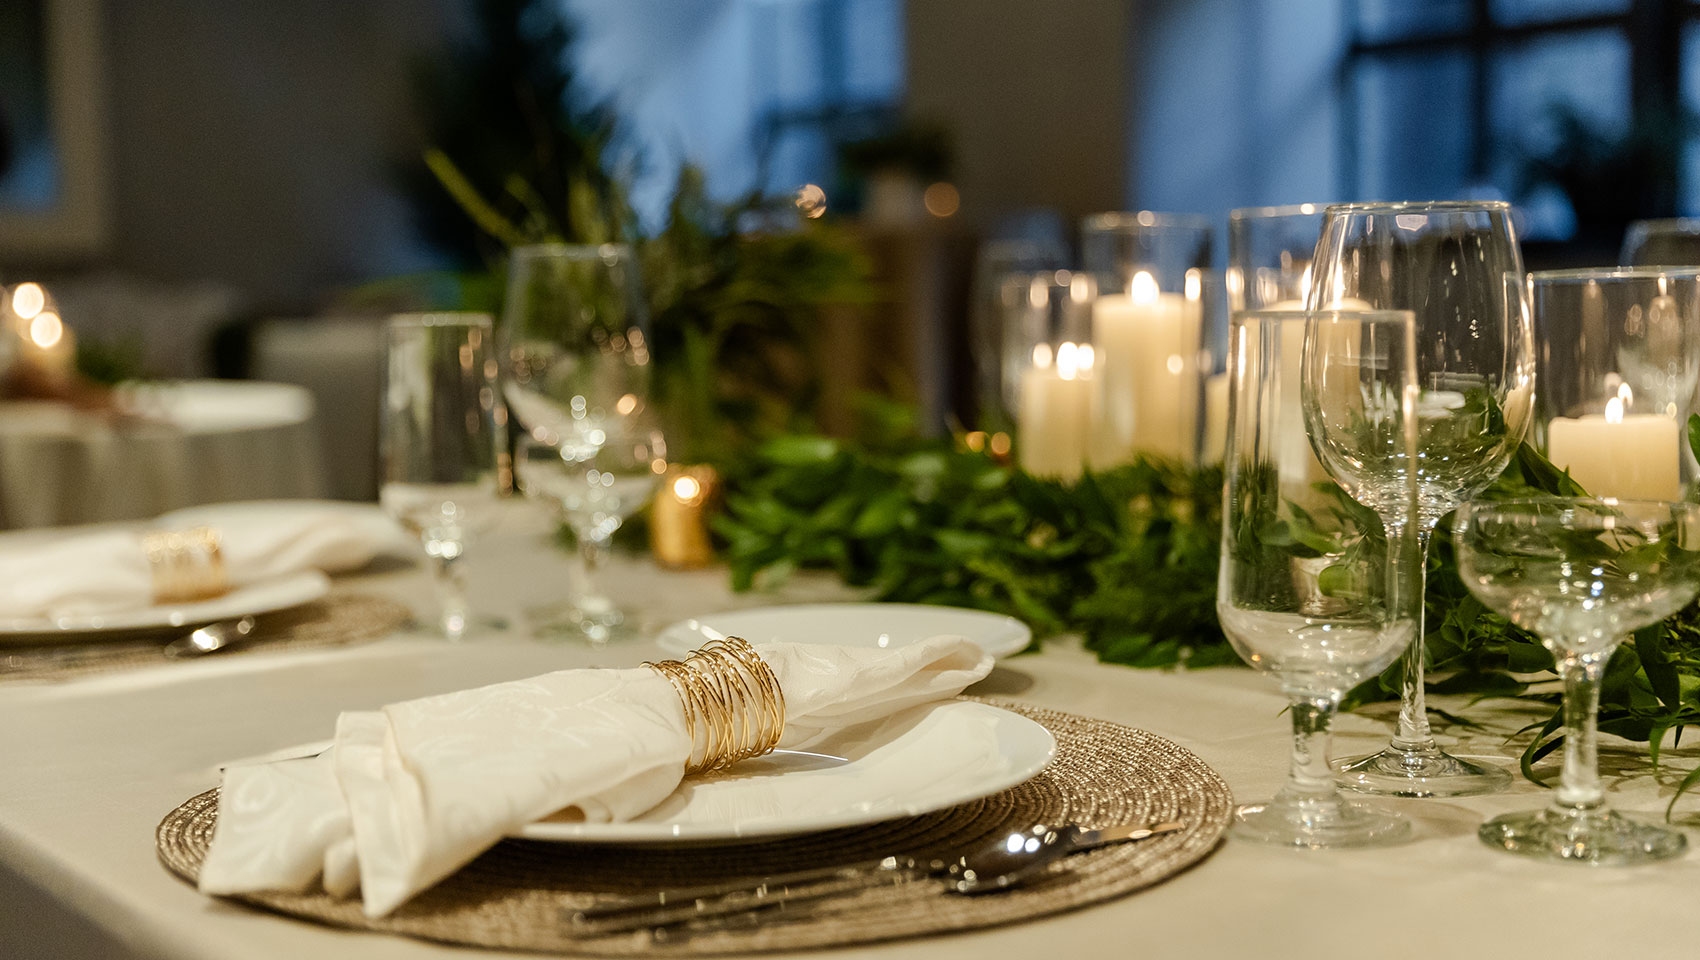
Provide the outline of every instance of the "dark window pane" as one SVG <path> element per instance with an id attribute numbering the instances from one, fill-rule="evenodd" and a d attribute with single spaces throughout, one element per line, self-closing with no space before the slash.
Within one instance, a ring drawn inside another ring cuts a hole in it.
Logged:
<path id="1" fill-rule="evenodd" d="M 1467 29 L 1471 22 L 1471 0 L 1425 0 L 1421 3 L 1410 0 L 1357 0 L 1357 11 L 1360 39 L 1372 42 Z"/>
<path id="2" fill-rule="evenodd" d="M 1469 182 L 1471 131 L 1469 94 L 1471 70 L 1467 54 L 1453 51 L 1435 54 L 1368 57 L 1361 61 L 1357 76 L 1360 193 L 1363 199 L 1439 199 L 1457 195 Z"/>
<path id="3" fill-rule="evenodd" d="M 1492 0 L 1490 9 L 1492 17 L 1497 23 L 1511 25 L 1561 20 L 1578 17 L 1628 13 L 1631 0 Z"/>
<path id="4" fill-rule="evenodd" d="M 1682 97 L 1686 110 L 1700 116 L 1700 22 L 1691 22 L 1684 27 L 1682 46 Z M 1684 149 L 1681 186 L 1683 191 L 1679 201 L 1683 214 L 1692 216 L 1700 214 L 1700 140 L 1690 139 Z"/>

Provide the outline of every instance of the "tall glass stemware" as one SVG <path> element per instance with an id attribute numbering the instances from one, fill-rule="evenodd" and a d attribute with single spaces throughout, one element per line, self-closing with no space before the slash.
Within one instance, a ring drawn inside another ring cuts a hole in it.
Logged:
<path id="1" fill-rule="evenodd" d="M 381 445 L 380 502 L 385 510 L 418 536 L 433 569 L 441 632 L 450 639 L 461 639 L 468 626 L 468 607 L 460 566 L 469 536 L 493 520 L 498 487 L 498 448 L 504 444 L 497 411 L 497 374 L 491 318 L 480 313 L 403 314 L 390 319 L 380 422 Z"/>
<path id="2" fill-rule="evenodd" d="M 1331 475 L 1350 490 L 1364 482 L 1363 470 L 1414 475 L 1419 499 L 1418 517 L 1411 523 L 1401 514 L 1382 515 L 1404 582 L 1402 595 L 1412 607 L 1420 631 L 1405 657 L 1398 728 L 1388 748 L 1371 756 L 1345 761 L 1340 768 L 1345 786 L 1359 791 L 1413 797 L 1473 795 L 1503 789 L 1511 779 L 1505 770 L 1452 756 L 1437 746 L 1428 723 L 1424 686 L 1425 650 L 1421 630 L 1428 544 L 1439 519 L 1489 485 L 1506 466 L 1528 429 L 1534 399 L 1533 339 L 1520 255 L 1507 204 L 1494 202 L 1340 204 L 1328 208 L 1314 263 L 1309 302 L 1313 308 L 1340 307 L 1412 310 L 1416 326 L 1420 432 L 1415 456 L 1362 462 L 1348 450 L 1316 441 L 1318 456 Z M 1306 359 L 1306 415 L 1313 428 L 1328 417 L 1328 396 L 1308 376 L 1327 369 L 1330 359 L 1323 347 Z"/>
<path id="3" fill-rule="evenodd" d="M 1354 846 L 1395 841 L 1410 832 L 1407 821 L 1340 794 L 1328 761 L 1329 725 L 1344 692 L 1386 668 L 1411 641 L 1415 625 L 1393 595 L 1379 517 L 1326 478 L 1310 454 L 1297 385 L 1307 312 L 1282 310 L 1240 312 L 1231 320 L 1229 357 L 1230 407 L 1217 612 L 1225 633 L 1242 659 L 1278 680 L 1291 702 L 1293 733 L 1289 779 L 1273 799 L 1239 808 L 1233 828 L 1238 835 L 1263 842 L 1312 848 Z M 1408 312 L 1322 315 L 1357 330 L 1379 361 L 1359 384 L 1337 378 L 1341 413 L 1377 441 L 1397 445 L 1414 443 L 1412 320 Z M 1414 490 L 1408 483 L 1403 501 L 1406 512 L 1415 511 Z M 1391 487 L 1379 506 L 1399 509 Z"/>
<path id="4" fill-rule="evenodd" d="M 587 445 L 607 418 L 640 413 L 648 401 L 651 369 L 634 258 L 630 248 L 616 244 L 593 245 L 546 244 L 519 248 L 512 252 L 501 332 L 504 398 L 519 429 L 547 443 Z"/>
<path id="5" fill-rule="evenodd" d="M 529 496 L 552 502 L 575 536 L 577 562 L 570 577 L 568 602 L 530 612 L 534 628 L 539 634 L 582 638 L 599 645 L 631 634 L 628 614 L 604 590 L 598 577 L 613 536 L 631 515 L 649 502 L 667 470 L 667 449 L 662 433 L 647 425 L 647 418 L 636 416 L 604 420 L 594 443 L 586 447 L 548 443 L 524 434 L 516 444 L 516 473 L 522 489 Z"/>
<path id="6" fill-rule="evenodd" d="M 1287 206 L 1242 208 L 1229 211 L 1227 291 L 1231 310 L 1303 307 L 1312 277 L 1312 262 L 1324 220 L 1324 204 L 1308 203 Z"/>
<path id="7" fill-rule="evenodd" d="M 1700 594 L 1700 505 L 1654 501 L 1543 498 L 1534 500 L 1470 503 L 1459 509 L 1454 519 L 1454 544 L 1463 583 L 1487 606 L 1535 634 L 1554 655 L 1564 684 L 1564 758 L 1560 783 L 1546 808 L 1503 815 L 1482 824 L 1478 836 L 1490 846 L 1538 858 L 1601 864 L 1633 864 L 1679 856 L 1687 845 L 1682 833 L 1628 819 L 1609 809 L 1598 777 L 1596 730 L 1601 681 L 1613 652 L 1627 635 L 1675 613 Z"/>

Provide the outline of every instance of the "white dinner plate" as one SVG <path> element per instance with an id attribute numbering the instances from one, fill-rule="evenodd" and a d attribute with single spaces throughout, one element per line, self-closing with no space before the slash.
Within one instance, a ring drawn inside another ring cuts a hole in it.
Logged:
<path id="1" fill-rule="evenodd" d="M 976 610 L 943 606 L 890 603 L 835 603 L 765 607 L 723 612 L 680 621 L 664 629 L 656 640 L 663 649 L 673 653 L 688 653 L 708 641 L 734 635 L 756 644 L 776 641 L 822 643 L 865 648 L 902 647 L 938 635 L 963 635 L 994 657 L 1012 656 L 1029 646 L 1032 631 L 1022 622 L 1007 616 Z"/>
<path id="2" fill-rule="evenodd" d="M 266 580 L 240 587 L 218 597 L 194 602 L 157 605 L 139 609 L 52 618 L 0 619 L 0 639 L 15 637 L 53 635 L 62 640 L 69 635 L 86 635 L 92 638 L 111 633 L 196 626 L 217 621 L 273 612 L 301 605 L 321 598 L 329 591 L 330 581 L 326 575 L 316 570 L 309 570 Z"/>
<path id="3" fill-rule="evenodd" d="M 661 804 L 631 822 L 599 823 L 548 819 L 525 827 L 515 836 L 544 841 L 644 843 L 715 842 L 833 829 L 922 814 L 994 794 L 1038 774 L 1055 754 L 1055 740 L 1043 726 L 1015 713 L 973 701 L 954 700 L 920 705 L 879 720 L 828 733 L 813 741 L 741 763 L 723 772 L 687 779 Z"/>

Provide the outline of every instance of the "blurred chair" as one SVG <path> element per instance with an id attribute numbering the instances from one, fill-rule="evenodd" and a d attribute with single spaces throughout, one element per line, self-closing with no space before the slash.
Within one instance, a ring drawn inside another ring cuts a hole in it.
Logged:
<path id="1" fill-rule="evenodd" d="M 379 394 L 386 348 L 386 321 L 383 317 L 336 316 L 305 319 L 274 319 L 261 322 L 253 331 L 251 372 L 258 379 L 299 385 L 311 392 L 319 412 L 317 422 L 330 495 L 339 499 L 376 500 L 377 484 Z"/>

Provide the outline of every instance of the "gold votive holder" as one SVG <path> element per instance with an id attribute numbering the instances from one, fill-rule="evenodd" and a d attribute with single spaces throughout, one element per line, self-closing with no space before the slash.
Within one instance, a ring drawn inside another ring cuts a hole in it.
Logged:
<path id="1" fill-rule="evenodd" d="M 673 467 L 666 474 L 652 509 L 650 532 L 652 555 L 663 566 L 679 569 L 700 568 L 713 563 L 714 554 L 707 520 L 720 491 L 720 476 L 714 468 L 706 465 Z"/>

